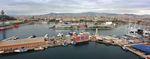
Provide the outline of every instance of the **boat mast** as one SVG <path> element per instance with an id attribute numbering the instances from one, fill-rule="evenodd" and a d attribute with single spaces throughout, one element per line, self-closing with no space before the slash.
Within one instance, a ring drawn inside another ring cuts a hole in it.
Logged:
<path id="1" fill-rule="evenodd" d="M 95 36 L 96 36 L 100 35 L 98 33 L 98 28 L 96 28 Z"/>

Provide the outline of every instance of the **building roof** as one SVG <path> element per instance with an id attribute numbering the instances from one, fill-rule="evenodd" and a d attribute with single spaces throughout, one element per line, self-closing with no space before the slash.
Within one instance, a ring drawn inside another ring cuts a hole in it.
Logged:
<path id="1" fill-rule="evenodd" d="M 133 45 L 132 47 L 141 51 L 147 54 L 150 54 L 150 45 L 139 44 L 137 45 Z"/>

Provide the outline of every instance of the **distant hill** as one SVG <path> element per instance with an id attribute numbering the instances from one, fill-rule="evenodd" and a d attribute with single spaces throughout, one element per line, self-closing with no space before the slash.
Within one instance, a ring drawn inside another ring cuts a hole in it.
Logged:
<path id="1" fill-rule="evenodd" d="M 133 16 L 150 16 L 150 15 L 142 15 L 128 14 L 122 14 L 108 13 L 104 13 L 90 12 L 85 12 L 81 13 L 52 13 L 46 14 L 44 15 L 57 16 L 116 16 L 120 15 Z"/>
<path id="2" fill-rule="evenodd" d="M 107 13 L 102 13 L 90 12 L 85 12 L 83 13 L 55 13 L 45 14 L 45 15 L 58 16 L 108 16 L 117 15 L 119 14 Z"/>

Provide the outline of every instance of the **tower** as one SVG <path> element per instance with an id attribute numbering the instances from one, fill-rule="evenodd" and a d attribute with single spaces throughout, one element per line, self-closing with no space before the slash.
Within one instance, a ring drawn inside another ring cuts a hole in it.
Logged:
<path id="1" fill-rule="evenodd" d="M 1 10 L 1 15 L 4 15 L 5 14 L 4 10 Z"/>
<path id="2" fill-rule="evenodd" d="M 5 27 L 5 23 L 4 18 L 5 17 L 4 14 L 5 14 L 4 10 L 1 10 L 1 14 L 2 18 L 1 17 L 2 22 L 2 26 Z M 5 31 L 6 30 L 2 31 L 3 37 L 4 40 L 6 37 L 6 32 Z"/>

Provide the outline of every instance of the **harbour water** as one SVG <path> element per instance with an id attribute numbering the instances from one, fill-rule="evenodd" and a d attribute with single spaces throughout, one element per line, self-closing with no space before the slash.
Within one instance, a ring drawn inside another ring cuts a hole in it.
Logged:
<path id="1" fill-rule="evenodd" d="M 49 36 L 54 36 L 58 34 L 59 33 L 61 33 L 68 34 L 68 33 L 73 31 L 74 32 L 79 32 L 86 31 L 91 33 L 89 34 L 94 34 L 95 32 L 95 30 L 59 30 L 49 29 L 49 26 L 51 26 L 51 24 L 34 24 L 30 25 L 23 25 L 18 28 L 10 29 L 5 31 L 6 38 L 14 36 L 17 36 L 21 38 L 26 38 L 32 35 L 40 36 L 44 36 L 45 34 L 49 34 Z M 109 30 L 99 30 L 99 34 L 102 35 L 115 35 L 119 36 L 123 35 L 127 33 L 127 25 L 123 25 L 121 26 L 117 26 L 119 27 Z M 0 32 L 0 39 L 3 39 L 3 32 Z"/>
<path id="2" fill-rule="evenodd" d="M 0 59 L 11 59 L 9 58 L 14 59 L 35 59 L 33 58 L 40 59 L 141 59 L 138 56 L 130 52 L 125 51 L 120 48 L 121 47 L 113 46 L 108 46 L 106 45 L 93 42 L 91 42 L 88 44 L 77 46 L 73 46 L 61 47 L 49 48 L 43 51 L 39 51 L 35 52 L 31 51 L 31 52 L 20 53 L 16 53 L 0 55 Z M 91 34 L 96 32 L 94 31 L 96 30 L 57 30 L 49 29 L 49 26 L 51 25 L 45 24 L 35 24 L 31 25 L 25 25 L 18 27 L 20 28 L 10 29 L 5 31 L 6 35 L 7 38 L 15 35 L 16 36 L 21 37 L 19 38 L 24 38 L 28 37 L 32 35 L 40 36 L 44 36 L 45 34 L 49 34 L 49 36 L 54 36 L 61 32 L 65 34 L 66 34 L 71 31 L 81 32 L 82 31 L 87 31 L 91 33 Z M 99 30 L 99 34 L 104 35 L 116 35 L 120 36 L 126 34 L 127 32 L 127 25 L 122 25 L 124 26 L 120 26 L 111 30 Z M 0 34 L 0 38 L 3 39 L 3 35 L 1 31 Z"/>
<path id="3" fill-rule="evenodd" d="M 75 46 L 63 47 L 49 48 L 43 51 L 32 52 L 28 52 L 15 54 L 15 53 L 7 55 L 2 55 L 1 54 L 0 59 L 11 59 L 9 58 L 14 59 L 139 59 L 139 57 L 134 54 L 130 52 L 123 51 L 120 47 L 112 46 L 107 46 L 102 44 L 91 42 L 90 43 L 85 45 L 79 46 Z"/>

